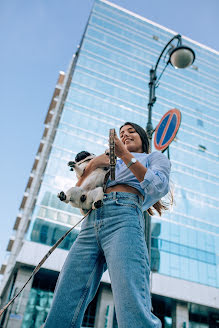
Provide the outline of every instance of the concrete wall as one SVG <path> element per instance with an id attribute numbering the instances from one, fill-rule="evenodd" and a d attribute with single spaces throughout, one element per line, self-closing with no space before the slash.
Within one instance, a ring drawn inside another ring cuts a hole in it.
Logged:
<path id="1" fill-rule="evenodd" d="M 189 326 L 189 317 L 188 304 L 184 303 L 178 303 L 176 302 L 173 308 L 172 313 L 172 328 L 188 328 Z"/>
<path id="2" fill-rule="evenodd" d="M 157 273 L 152 273 L 151 277 L 152 291 L 153 294 L 159 295 L 177 300 L 180 302 L 198 304 L 204 306 L 213 308 L 219 310 L 219 289 L 201 284 L 196 283 L 185 280 L 162 275 Z"/>

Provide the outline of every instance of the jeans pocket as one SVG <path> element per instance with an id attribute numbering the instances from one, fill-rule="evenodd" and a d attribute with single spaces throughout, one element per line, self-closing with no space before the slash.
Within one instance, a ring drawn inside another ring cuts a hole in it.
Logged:
<path id="1" fill-rule="evenodd" d="M 120 206 L 127 210 L 130 214 L 134 215 L 136 222 L 138 222 L 139 227 L 142 231 L 144 233 L 145 228 L 144 217 L 140 204 L 139 204 L 136 202 L 127 198 L 120 198 L 116 199 L 116 205 Z"/>

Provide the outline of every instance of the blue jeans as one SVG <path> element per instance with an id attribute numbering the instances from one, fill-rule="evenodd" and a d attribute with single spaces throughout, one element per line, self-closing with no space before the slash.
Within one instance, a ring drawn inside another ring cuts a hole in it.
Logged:
<path id="1" fill-rule="evenodd" d="M 55 292 L 52 306 L 46 321 L 45 328 L 77 328 L 81 327 L 84 314 L 87 307 L 96 294 L 103 272 L 108 268 L 111 281 L 112 290 L 118 324 L 119 328 L 160 328 L 161 324 L 158 318 L 151 313 L 151 303 L 149 277 L 150 271 L 149 267 L 148 254 L 144 238 L 143 227 L 144 221 L 141 208 L 142 202 L 139 196 L 131 193 L 117 192 L 113 192 L 109 194 L 105 194 L 103 207 L 92 211 L 87 218 L 83 221 L 81 230 L 67 257 L 64 265 L 60 273 Z"/>

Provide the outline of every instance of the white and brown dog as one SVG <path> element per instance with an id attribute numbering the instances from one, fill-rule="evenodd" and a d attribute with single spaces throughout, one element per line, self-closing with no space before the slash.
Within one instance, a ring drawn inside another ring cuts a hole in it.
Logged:
<path id="1" fill-rule="evenodd" d="M 57 195 L 60 200 L 70 204 L 72 206 L 81 209 L 82 214 L 85 214 L 88 210 L 92 209 L 96 209 L 102 206 L 102 201 L 104 193 L 103 190 L 104 179 L 109 168 L 105 167 L 103 168 L 98 168 L 91 173 L 83 182 L 80 187 L 75 186 L 69 189 L 66 193 L 62 191 Z M 96 156 L 86 151 L 82 151 L 75 156 L 75 161 L 70 161 L 67 165 L 71 167 L 71 171 L 75 170 L 78 180 L 82 176 L 85 169 L 90 160 Z"/>

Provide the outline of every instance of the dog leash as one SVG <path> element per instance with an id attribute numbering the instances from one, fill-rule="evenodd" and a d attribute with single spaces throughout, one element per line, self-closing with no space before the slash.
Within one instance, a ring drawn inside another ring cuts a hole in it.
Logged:
<path id="1" fill-rule="evenodd" d="M 39 263 L 35 268 L 30 276 L 19 292 L 1 309 L 0 310 L 0 318 L 3 314 L 7 309 L 15 300 L 21 293 L 24 289 L 28 283 L 39 270 L 47 259 L 72 230 L 81 222 L 85 219 L 92 210 L 91 208 L 86 214 L 84 217 L 83 217 L 72 227 L 54 244 Z M 115 143 L 114 139 L 115 133 L 115 129 L 110 129 L 109 134 L 109 153 L 110 165 L 110 169 L 106 174 L 104 180 L 103 186 L 103 190 L 105 193 L 108 178 L 111 176 L 111 180 L 115 180 L 115 168 L 116 164 L 115 147 Z"/>
<path id="2" fill-rule="evenodd" d="M 32 278 L 39 270 L 44 263 L 53 252 L 58 246 L 66 237 L 83 219 L 93 210 L 91 209 L 86 213 L 87 214 L 83 217 L 72 227 L 53 245 L 43 258 L 35 268 L 32 273 L 31 275 L 18 293 L 0 310 L 0 318 L 2 315 L 6 310 L 14 301 L 20 294 L 24 289 L 28 283 Z"/>
<path id="3" fill-rule="evenodd" d="M 0 318 L 7 309 L 21 293 L 24 289 L 28 283 L 36 273 L 37 273 L 44 263 L 53 252 L 66 237 L 77 225 L 85 219 L 92 210 L 91 208 L 86 214 L 84 217 L 83 217 L 72 227 L 53 245 L 43 258 L 35 268 L 30 276 L 19 292 L 0 310 Z M 104 180 L 103 186 L 103 190 L 105 193 L 107 181 L 110 175 L 110 169 L 106 174 Z"/>
<path id="4" fill-rule="evenodd" d="M 115 139 L 114 141 L 115 133 L 115 129 L 110 129 L 109 132 L 109 152 L 110 168 L 110 174 L 111 180 L 115 180 L 115 169 L 116 163 L 115 146 Z"/>

